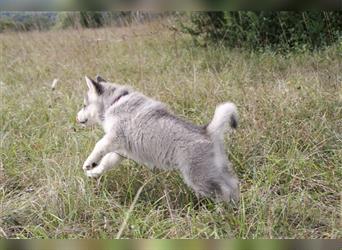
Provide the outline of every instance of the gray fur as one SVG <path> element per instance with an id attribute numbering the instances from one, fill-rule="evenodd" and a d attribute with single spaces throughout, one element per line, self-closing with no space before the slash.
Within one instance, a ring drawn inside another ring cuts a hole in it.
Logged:
<path id="1" fill-rule="evenodd" d="M 223 201 L 239 201 L 239 182 L 225 153 L 222 135 L 216 131 L 208 131 L 208 126 L 198 126 L 184 120 L 170 113 L 164 104 L 147 97 L 129 87 L 120 85 L 101 82 L 95 84 L 101 86 L 102 93 L 97 93 L 97 98 L 86 97 L 93 102 L 87 105 L 96 105 L 98 117 L 96 122 L 103 126 L 106 135 L 99 142 L 83 166 L 89 176 L 96 177 L 105 171 L 95 171 L 99 168 L 107 170 L 107 166 L 98 166 L 98 164 L 105 155 L 111 153 L 119 154 L 110 156 L 118 160 L 112 164 L 117 164 L 121 156 L 131 159 L 141 164 L 166 170 L 173 169 L 179 170 L 188 186 L 192 188 L 197 195 L 210 197 Z M 236 127 L 237 123 L 236 115 L 230 115 L 228 122 L 232 127 Z M 92 120 L 82 109 L 78 115 L 78 120 L 83 119 Z M 219 127 L 213 124 L 209 127 L 219 130 Z M 95 168 L 91 169 L 92 164 L 96 164 Z M 94 94 L 88 92 L 88 96 Z M 109 154 L 106 158 L 110 159 Z"/>

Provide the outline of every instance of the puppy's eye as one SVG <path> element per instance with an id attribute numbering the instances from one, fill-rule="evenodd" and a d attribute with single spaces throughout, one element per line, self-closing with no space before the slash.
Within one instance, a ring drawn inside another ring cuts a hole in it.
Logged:
<path id="1" fill-rule="evenodd" d="M 83 104 L 83 108 L 86 108 L 87 105 Z"/>

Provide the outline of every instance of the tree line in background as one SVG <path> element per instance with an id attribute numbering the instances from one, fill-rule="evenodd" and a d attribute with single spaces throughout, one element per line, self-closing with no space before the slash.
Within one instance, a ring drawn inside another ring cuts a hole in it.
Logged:
<path id="1" fill-rule="evenodd" d="M 205 12 L 171 12 L 157 13 L 138 11 L 124 11 L 108 12 L 81 11 L 77 12 L 31 12 L 0 13 L 0 33 L 7 30 L 14 31 L 46 30 L 53 29 L 80 28 L 97 28 L 107 26 L 125 26 L 134 23 L 140 23 L 170 16 L 174 17 L 180 30 L 191 35 L 196 44 L 200 45 L 217 44 L 232 47 L 241 47 L 254 49 L 265 48 L 280 48 L 284 49 L 299 48 L 305 48 L 314 49 L 331 44 L 341 39 L 342 33 L 342 12 L 334 11 L 279 12 L 273 11 L 261 12 L 245 11 L 239 11 L 231 12 L 227 11 Z"/>
<path id="2" fill-rule="evenodd" d="M 55 23 L 55 13 L 43 13 L 37 12 L 39 13 L 31 12 L 0 12 L 0 32 L 11 31 L 19 31 L 42 30 L 46 30 L 51 28 Z"/>
<path id="3" fill-rule="evenodd" d="M 106 26 L 125 26 L 129 25 L 133 23 L 141 23 L 153 20 L 157 18 L 161 18 L 169 13 L 165 12 L 166 13 L 156 13 L 137 11 L 128 11 L 106 12 L 82 11 L 78 12 L 62 12 L 58 14 L 56 22 L 56 27 L 64 29 L 65 28 L 98 28 Z"/>
<path id="4" fill-rule="evenodd" d="M 170 14 L 168 12 L 162 13 L 157 13 L 137 11 L 114 11 L 110 12 L 108 11 L 104 12 L 90 11 L 76 11 L 72 12 L 0 12 L 0 32 L 11 31 L 27 31 L 36 30 L 43 31 L 53 29 L 82 28 L 98 28 L 106 26 L 123 26 L 128 25 L 134 22 L 139 23 L 156 19 Z"/>
<path id="5" fill-rule="evenodd" d="M 242 11 L 230 12 L 191 12 L 189 21 L 185 23 L 181 23 L 182 30 L 192 35 L 195 42 L 199 44 L 205 45 L 209 43 L 219 43 L 226 46 L 233 47 L 245 47 L 253 49 L 258 48 L 281 48 L 285 49 L 298 48 L 305 48 L 314 49 L 331 44 L 341 39 L 342 33 L 342 12 L 336 11 L 334 12 L 320 11 L 290 12 L 286 11 L 278 12 L 274 11 L 262 12 Z"/>

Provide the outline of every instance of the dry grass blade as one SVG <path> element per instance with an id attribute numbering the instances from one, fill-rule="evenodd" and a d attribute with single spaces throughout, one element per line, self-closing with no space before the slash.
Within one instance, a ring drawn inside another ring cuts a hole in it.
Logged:
<path id="1" fill-rule="evenodd" d="M 126 213 L 124 220 L 121 225 L 119 230 L 116 236 L 116 239 L 120 239 L 122 235 L 122 234 L 125 229 L 127 225 L 127 223 L 132 212 L 136 204 L 143 189 L 151 180 L 155 178 L 156 177 L 152 177 L 141 186 L 138 190 L 134 198 L 132 203 L 129 208 L 129 209 Z"/>

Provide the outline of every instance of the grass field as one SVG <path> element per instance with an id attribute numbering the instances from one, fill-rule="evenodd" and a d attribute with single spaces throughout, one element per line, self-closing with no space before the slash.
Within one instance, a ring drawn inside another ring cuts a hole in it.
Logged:
<path id="1" fill-rule="evenodd" d="M 342 120 L 342 69 L 341 65 L 342 45 L 338 44 L 318 52 L 309 52 L 281 55 L 270 52 L 256 53 L 213 46 L 206 48 L 195 47 L 188 36 L 172 32 L 157 23 L 129 28 L 119 28 L 0 34 L 0 102 L 1 155 L 0 176 L 0 237 L 11 238 L 262 238 L 341 238 Z M 182 180 L 177 172 L 152 171 L 131 161 L 125 161 L 119 167 L 97 180 L 88 179 L 80 168 L 102 133 L 100 128 L 80 128 L 75 121 L 75 116 L 82 104 L 86 86 L 83 75 L 94 76 L 98 73 L 109 80 L 131 85 L 147 95 L 167 103 L 174 112 L 198 124 L 203 124 L 211 120 L 216 104 L 225 101 L 232 101 L 238 106 L 240 121 L 238 130 L 226 138 L 226 143 L 230 158 L 241 181 L 241 202 L 237 207 L 205 201 L 199 204 L 195 196 Z M 55 77 L 60 80 L 53 92 L 50 86 Z"/>

